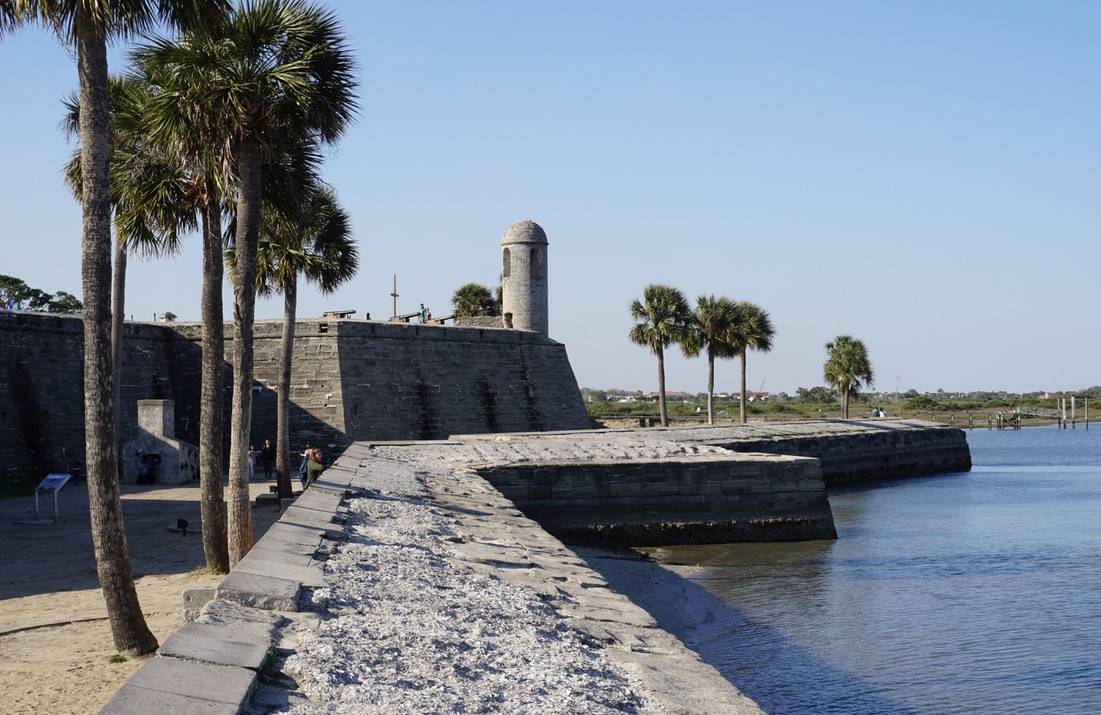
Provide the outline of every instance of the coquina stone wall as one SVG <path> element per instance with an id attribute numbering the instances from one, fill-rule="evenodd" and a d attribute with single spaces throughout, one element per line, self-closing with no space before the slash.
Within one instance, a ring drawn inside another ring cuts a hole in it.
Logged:
<path id="1" fill-rule="evenodd" d="M 0 480 L 39 479 L 52 472 L 65 472 L 76 461 L 84 462 L 83 325 L 79 317 L 23 312 L 0 311 Z M 171 399 L 178 386 L 172 363 L 174 337 L 171 331 L 154 324 L 130 323 L 124 329 L 125 343 L 119 412 L 121 445 L 137 435 L 137 400 L 142 399 Z M 120 460 L 134 458 L 120 452 Z"/>
<path id="2" fill-rule="evenodd" d="M 922 429 L 872 430 L 858 434 L 807 436 L 781 436 L 764 439 L 710 441 L 706 443 L 739 452 L 766 452 L 776 454 L 811 456 L 820 459 L 823 479 L 827 485 L 859 482 L 879 479 L 926 475 L 970 470 L 972 465 L 970 452 L 964 431 L 959 429 L 929 425 Z"/>
<path id="3" fill-rule="evenodd" d="M 591 427 L 564 346 L 536 333 L 514 330 L 342 320 L 299 320 L 294 343 L 290 419 L 291 445 L 276 446 L 297 454 L 308 439 L 335 456 L 354 440 L 437 439 L 453 434 L 579 429 Z M 69 468 L 74 460 L 83 461 L 83 325 L 80 317 L 0 310 L 0 480 L 32 479 Z M 120 444 L 137 437 L 137 400 L 174 399 L 177 438 L 197 445 L 200 401 L 201 325 L 189 323 L 128 323 L 125 328 L 120 409 Z M 252 435 L 257 447 L 276 432 L 276 385 L 282 321 L 260 321 L 256 325 Z M 231 326 L 227 325 L 224 412 L 227 452 L 230 402 Z"/>
<path id="4" fill-rule="evenodd" d="M 810 458 L 759 454 L 740 454 L 727 456 L 699 456 L 650 460 L 603 460 L 494 464 L 473 468 L 528 516 L 566 543 L 637 546 L 677 544 L 826 539 L 836 538 L 836 531 L 818 460 Z"/>

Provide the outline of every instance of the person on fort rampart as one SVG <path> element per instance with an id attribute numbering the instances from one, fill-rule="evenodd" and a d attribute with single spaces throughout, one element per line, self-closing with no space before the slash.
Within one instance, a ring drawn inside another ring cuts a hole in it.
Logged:
<path id="1" fill-rule="evenodd" d="M 418 314 L 418 322 L 422 324 L 426 322 L 426 310 L 425 306 L 422 302 L 419 307 Z"/>
<path id="2" fill-rule="evenodd" d="M 247 454 L 247 473 L 250 480 L 255 477 L 255 469 L 257 458 L 257 454 L 254 445 L 250 444 Z"/>

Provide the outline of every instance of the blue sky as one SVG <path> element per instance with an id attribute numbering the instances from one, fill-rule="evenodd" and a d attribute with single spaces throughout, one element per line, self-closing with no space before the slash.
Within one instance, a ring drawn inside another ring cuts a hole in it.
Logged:
<path id="1" fill-rule="evenodd" d="M 550 244 L 551 336 L 566 345 L 580 386 L 656 390 L 655 358 L 628 342 L 628 304 L 651 282 L 678 286 L 691 301 L 704 292 L 755 302 L 770 312 L 777 332 L 772 352 L 749 355 L 749 388 L 775 392 L 819 385 L 826 341 L 850 333 L 867 343 L 880 390 L 1063 390 L 1101 384 L 1101 332 L 1095 327 L 1101 189 L 1101 4 L 1093 2 L 626 2 L 511 2 L 335 2 L 362 76 L 361 115 L 327 160 L 325 175 L 351 214 L 362 257 L 360 275 L 333 297 L 302 290 L 298 314 L 311 318 L 333 308 L 389 316 L 392 275 L 397 274 L 400 313 L 425 302 L 437 316 L 447 314 L 453 289 L 468 281 L 497 285 L 501 236 L 512 222 L 531 218 L 546 230 Z M 47 32 L 32 27 L 0 41 L 0 230 L 5 254 L 0 270 L 47 292 L 80 292 L 80 212 L 61 184 L 59 170 L 72 148 L 58 128 L 62 99 L 77 88 L 74 62 Z M 142 321 L 168 309 L 187 321 L 199 316 L 200 256 L 196 237 L 177 258 L 130 262 L 127 312 Z M 674 354 L 668 360 L 669 390 L 703 391 L 707 363 Z M 737 390 L 737 363 L 717 366 L 717 390 Z M 280 300 L 260 301 L 258 318 L 280 317 Z M 118 50 L 111 69 L 123 70 L 126 56 Z"/>

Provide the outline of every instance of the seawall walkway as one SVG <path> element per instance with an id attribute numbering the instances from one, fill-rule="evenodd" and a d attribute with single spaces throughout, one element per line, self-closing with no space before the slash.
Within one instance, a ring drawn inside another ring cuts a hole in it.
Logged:
<path id="1" fill-rule="evenodd" d="M 171 636 L 122 688 L 101 712 L 291 713 L 668 713 L 712 715 L 760 713 L 756 705 L 625 597 L 609 589 L 605 581 L 474 471 L 471 464 L 583 460 L 598 452 L 628 462 L 713 454 L 724 450 L 706 442 L 731 440 L 733 427 L 721 435 L 655 430 L 468 437 L 444 442 L 358 443 L 349 448 L 312 488 L 300 497 L 216 589 L 185 594 L 185 605 L 194 620 Z M 890 430 L 924 431 L 922 424 L 824 429 L 831 436 Z M 763 439 L 756 425 L 744 438 Z"/>

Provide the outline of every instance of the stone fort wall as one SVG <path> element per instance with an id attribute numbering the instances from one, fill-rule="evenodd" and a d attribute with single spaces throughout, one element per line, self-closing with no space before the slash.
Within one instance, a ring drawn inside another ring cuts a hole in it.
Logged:
<path id="1" fill-rule="evenodd" d="M 290 432 L 293 444 L 282 447 L 297 454 L 308 439 L 336 455 L 356 440 L 441 439 L 453 434 L 578 429 L 591 427 L 564 346 L 536 333 L 513 330 L 314 318 L 297 322 L 292 371 Z M 0 310 L 0 480 L 37 479 L 50 472 L 65 471 L 74 460 L 84 461 L 82 323 L 79 317 Z M 130 323 L 125 326 L 120 409 L 120 445 L 137 437 L 137 400 L 174 399 L 177 439 L 198 444 L 201 325 Z M 255 376 L 252 427 L 254 443 L 276 436 L 276 385 L 282 321 L 257 321 L 255 335 Z M 227 360 L 224 409 L 228 444 L 230 367 Z M 232 350 L 232 326 L 226 325 L 226 351 Z"/>

